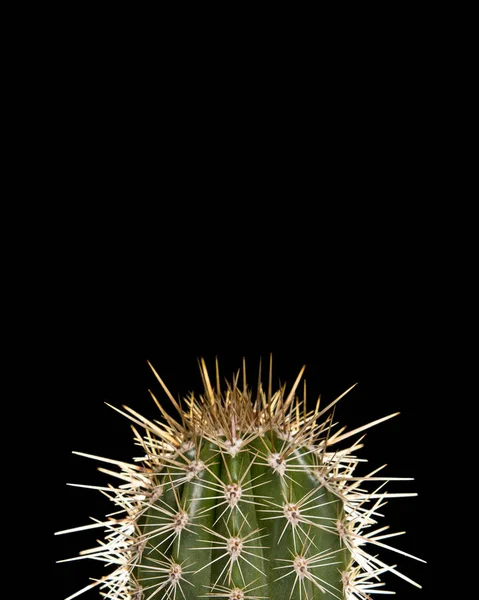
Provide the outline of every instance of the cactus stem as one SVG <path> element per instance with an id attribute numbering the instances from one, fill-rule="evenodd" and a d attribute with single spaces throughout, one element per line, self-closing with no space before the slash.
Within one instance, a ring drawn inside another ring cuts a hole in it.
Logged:
<path id="1" fill-rule="evenodd" d="M 74 453 L 104 463 L 98 470 L 115 478 L 117 486 L 69 485 L 98 490 L 112 502 L 116 511 L 82 526 L 60 531 L 56 535 L 104 528 L 104 538 L 69 561 L 91 558 L 112 567 L 112 572 L 70 596 L 70 600 L 98 586 L 101 595 L 109 600 L 194 600 L 201 598 L 232 600 L 315 600 L 319 598 L 345 600 L 371 600 L 371 594 L 387 594 L 379 577 L 389 572 L 420 588 L 418 584 L 381 560 L 374 552 L 383 550 L 422 562 L 426 561 L 390 545 L 388 540 L 403 534 L 378 525 L 381 509 L 390 498 L 415 497 L 417 493 L 384 491 L 385 484 L 412 478 L 378 476 L 385 464 L 360 477 L 355 474 L 359 463 L 368 461 L 357 457 L 367 430 L 400 414 L 396 412 L 349 431 L 335 422 L 336 404 L 354 385 L 322 409 L 320 397 L 308 412 L 305 381 L 301 394 L 302 368 L 288 392 L 284 384 L 272 393 L 272 360 L 271 356 L 267 389 L 263 390 L 260 373 L 255 397 L 247 385 L 245 364 L 221 393 L 218 360 L 215 379 L 209 377 L 204 360 L 198 361 L 205 392 L 197 397 L 192 392 L 177 402 L 151 364 L 151 369 L 179 416 L 175 420 L 150 391 L 150 395 L 160 412 L 161 420 L 149 420 L 125 405 L 114 410 L 131 421 L 135 444 L 144 453 L 130 463 L 79 452 Z M 346 447 L 338 444 L 348 440 Z"/>

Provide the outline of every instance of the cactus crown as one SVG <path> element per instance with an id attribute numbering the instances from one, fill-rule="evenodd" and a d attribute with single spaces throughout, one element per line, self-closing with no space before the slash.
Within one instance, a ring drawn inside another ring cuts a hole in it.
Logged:
<path id="1" fill-rule="evenodd" d="M 385 548 L 416 558 L 382 541 L 397 534 L 384 534 L 386 527 L 376 526 L 380 508 L 389 496 L 410 496 L 416 494 L 387 494 L 383 486 L 393 478 L 377 477 L 380 468 L 360 478 L 354 475 L 363 438 L 349 441 L 368 428 L 399 414 L 392 414 L 348 432 L 333 421 L 334 406 L 349 390 L 322 409 L 319 399 L 313 410 L 307 410 L 305 386 L 301 397 L 297 394 L 304 367 L 288 392 L 284 386 L 273 393 L 270 361 L 268 389 L 264 391 L 260 375 L 255 398 L 246 381 L 245 365 L 222 392 L 217 362 L 213 384 L 203 360 L 199 363 L 205 391 L 198 398 L 192 393 L 180 402 L 175 399 L 151 364 L 152 370 L 179 415 L 174 419 L 152 394 L 163 420 L 150 421 L 127 406 L 116 410 L 131 420 L 134 437 L 145 455 L 129 463 L 77 453 L 115 465 L 118 471 L 104 470 L 118 479 L 119 485 L 101 489 L 118 508 L 113 517 L 58 534 L 98 527 L 105 529 L 105 539 L 96 547 L 83 551 L 80 557 L 98 560 L 113 566 L 112 572 L 70 596 L 69 600 L 98 585 L 107 600 L 127 600 L 215 598 L 229 600 L 289 600 L 368 599 L 372 593 L 386 593 L 379 577 L 389 571 L 420 588 L 416 583 L 377 556 L 378 549 Z"/>

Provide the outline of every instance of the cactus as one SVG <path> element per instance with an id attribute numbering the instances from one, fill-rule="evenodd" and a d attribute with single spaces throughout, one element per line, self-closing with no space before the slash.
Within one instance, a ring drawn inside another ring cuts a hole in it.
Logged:
<path id="1" fill-rule="evenodd" d="M 416 494 L 388 494 L 383 488 L 392 478 L 378 476 L 379 468 L 360 478 L 354 475 L 362 439 L 350 440 L 359 433 L 396 415 L 389 415 L 349 432 L 338 428 L 333 419 L 335 405 L 349 390 L 323 409 L 319 400 L 311 411 L 307 409 L 306 390 L 298 397 L 304 366 L 289 392 L 284 386 L 273 392 L 270 361 L 268 389 L 262 389 L 261 370 L 255 397 L 247 385 L 245 365 L 222 392 L 216 362 L 216 381 L 211 381 L 204 360 L 199 361 L 205 392 L 197 398 L 193 393 L 177 402 L 150 363 L 158 382 L 177 411 L 175 419 L 152 394 L 163 419 L 150 421 L 129 407 L 113 408 L 131 420 L 135 439 L 145 455 L 130 463 L 78 453 L 116 466 L 117 470 L 103 469 L 120 483 L 100 488 L 117 507 L 107 519 L 58 534 L 98 527 L 105 530 L 105 537 L 96 547 L 83 551 L 79 557 L 99 560 L 114 568 L 111 572 L 70 596 L 69 600 L 97 586 L 107 600 L 188 600 L 202 598 L 233 600 L 296 600 L 369 599 L 373 593 L 386 593 L 380 576 L 389 571 L 418 587 L 419 585 L 377 556 L 383 547 L 421 561 L 383 541 L 396 534 L 384 534 L 386 527 L 377 526 L 380 508 L 389 496 L 410 496 Z"/>

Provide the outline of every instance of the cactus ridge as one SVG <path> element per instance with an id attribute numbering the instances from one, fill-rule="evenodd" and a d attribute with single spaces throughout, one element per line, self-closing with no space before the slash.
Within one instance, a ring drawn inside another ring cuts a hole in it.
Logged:
<path id="1" fill-rule="evenodd" d="M 120 481 L 117 485 L 98 488 L 118 507 L 108 519 L 57 533 L 104 528 L 104 539 L 77 557 L 99 560 L 114 570 L 70 596 L 70 600 L 97 586 L 106 600 L 189 600 L 200 598 L 235 600 L 333 600 L 367 600 L 375 593 L 386 593 L 380 576 L 389 571 L 417 587 L 421 586 L 378 557 L 378 549 L 388 549 L 417 560 L 422 560 L 383 542 L 398 533 L 385 534 L 387 527 L 377 525 L 380 509 L 390 497 L 414 496 L 416 494 L 389 494 L 383 490 L 388 481 L 408 479 L 377 476 L 383 466 L 360 478 L 354 474 L 359 461 L 355 453 L 363 447 L 361 436 L 344 448 L 341 443 L 398 414 L 392 414 L 348 432 L 334 422 L 334 406 L 353 386 L 323 409 L 319 398 L 313 410 L 307 410 L 306 386 L 301 397 L 297 393 L 304 371 L 303 367 L 289 392 L 284 385 L 273 393 L 271 361 L 267 391 L 263 389 L 260 372 L 255 398 L 247 384 L 245 365 L 221 391 L 218 362 L 213 386 L 203 359 L 199 363 L 205 391 L 198 398 L 192 393 L 181 401 L 175 399 L 151 364 L 152 371 L 179 415 L 174 419 L 150 391 L 163 419 L 151 421 L 129 407 L 113 408 L 131 420 L 135 441 L 144 454 L 130 463 L 78 453 L 114 466 L 116 470 L 100 469 Z"/>

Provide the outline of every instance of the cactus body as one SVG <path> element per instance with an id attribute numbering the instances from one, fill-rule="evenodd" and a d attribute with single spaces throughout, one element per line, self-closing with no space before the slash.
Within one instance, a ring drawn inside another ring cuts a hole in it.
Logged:
<path id="1" fill-rule="evenodd" d="M 373 592 L 385 593 L 378 577 L 387 570 L 419 586 L 377 557 L 380 546 L 395 550 L 383 542 L 385 528 L 377 526 L 378 509 L 389 495 L 382 489 L 387 478 L 376 477 L 378 470 L 362 478 L 352 476 L 358 462 L 355 453 L 361 446 L 358 441 L 343 449 L 340 442 L 394 414 L 351 432 L 337 430 L 330 411 L 339 398 L 323 409 L 318 402 L 313 410 L 307 411 L 306 398 L 296 396 L 303 370 L 288 393 L 284 387 L 272 394 L 271 373 L 267 392 L 259 383 L 255 399 L 247 386 L 245 373 L 240 385 L 239 374 L 222 393 L 218 373 L 213 387 L 203 361 L 200 365 L 206 393 L 198 398 L 191 394 L 179 405 L 153 368 L 154 373 L 179 414 L 173 419 L 153 396 L 164 419 L 151 422 L 126 406 L 122 413 L 132 420 L 136 442 L 145 451 L 141 459 L 129 464 L 107 459 L 118 466 L 120 483 L 106 492 L 122 513 L 97 525 L 106 528 L 105 541 L 82 555 L 115 565 L 112 572 L 69 598 L 98 585 L 108 600 L 184 599 L 211 598 L 230 600 L 297 600 L 368 599 Z M 379 481 L 373 491 L 365 491 L 365 484 Z"/>

